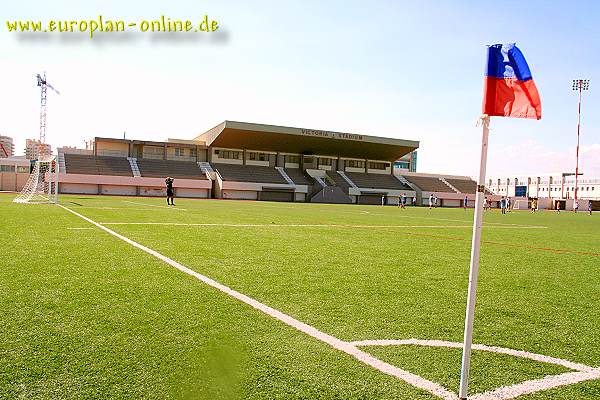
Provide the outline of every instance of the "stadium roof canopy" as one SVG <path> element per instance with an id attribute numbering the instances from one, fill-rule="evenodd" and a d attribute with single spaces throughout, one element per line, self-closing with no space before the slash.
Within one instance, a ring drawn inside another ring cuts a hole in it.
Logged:
<path id="1" fill-rule="evenodd" d="M 310 154 L 341 157 L 393 161 L 420 147 L 418 141 L 395 139 L 357 134 L 270 125 L 230 121 L 225 121 L 195 138 L 196 141 L 202 141 L 208 146 L 236 149 L 247 149 L 289 153 Z"/>

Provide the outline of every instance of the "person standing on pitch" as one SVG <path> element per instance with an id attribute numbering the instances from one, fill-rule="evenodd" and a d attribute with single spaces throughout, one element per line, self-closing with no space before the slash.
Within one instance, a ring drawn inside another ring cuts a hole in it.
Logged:
<path id="1" fill-rule="evenodd" d="M 401 208 L 404 209 L 406 205 L 407 198 L 405 194 L 403 193 L 401 197 Z"/>
<path id="2" fill-rule="evenodd" d="M 559 214 L 560 214 L 560 202 L 558 201 L 557 200 L 555 205 L 556 213 Z"/>
<path id="3" fill-rule="evenodd" d="M 574 207 L 574 212 L 576 213 L 578 212 L 579 204 L 578 200 L 575 200 L 574 202 L 573 209 Z"/>
<path id="4" fill-rule="evenodd" d="M 588 209 L 589 215 L 592 215 L 592 201 L 590 200 L 588 200 Z"/>
<path id="5" fill-rule="evenodd" d="M 507 197 L 506 202 L 506 206 L 507 212 L 511 212 L 511 198 L 509 197 Z"/>
<path id="6" fill-rule="evenodd" d="M 167 177 L 165 180 L 167 195 L 167 204 L 170 205 L 174 205 L 173 200 L 174 196 L 174 192 L 173 185 L 174 179 L 171 177 Z"/>
<path id="7" fill-rule="evenodd" d="M 429 209 L 432 209 L 434 200 L 434 198 L 433 194 L 430 194 L 429 199 Z"/>
<path id="8" fill-rule="evenodd" d="M 500 201 L 500 206 L 502 214 L 506 214 L 506 200 L 503 196 Z"/>
<path id="9" fill-rule="evenodd" d="M 416 196 L 413 196 L 412 201 L 412 205 L 415 206 L 417 205 L 417 200 Z"/>
<path id="10" fill-rule="evenodd" d="M 466 211 L 468 207 L 468 196 L 465 196 L 463 206 L 464 210 Z"/>

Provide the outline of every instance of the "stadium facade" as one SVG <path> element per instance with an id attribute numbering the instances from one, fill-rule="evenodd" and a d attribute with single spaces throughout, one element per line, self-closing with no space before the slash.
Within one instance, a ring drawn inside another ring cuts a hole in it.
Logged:
<path id="1" fill-rule="evenodd" d="M 433 193 L 440 206 L 461 206 L 465 197 L 474 199 L 476 184 L 469 177 L 410 173 L 416 164 L 416 152 L 420 142 L 359 134 L 231 121 L 225 121 L 190 140 L 170 139 L 164 142 L 95 137 L 92 150 L 79 150 L 61 147 L 58 152 L 61 173 L 60 188 L 61 193 L 161 196 L 165 193 L 164 180 L 167 175 L 175 178 L 175 192 L 177 197 L 367 204 L 397 204 L 403 193 L 409 199 L 416 198 L 419 204 L 426 204 Z M 410 168 L 399 168 L 399 160 Z"/>

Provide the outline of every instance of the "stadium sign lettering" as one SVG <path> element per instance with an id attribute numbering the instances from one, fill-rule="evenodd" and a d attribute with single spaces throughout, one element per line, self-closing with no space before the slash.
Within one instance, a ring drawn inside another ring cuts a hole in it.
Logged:
<path id="1" fill-rule="evenodd" d="M 302 129 L 301 132 L 304 135 L 322 137 L 337 139 L 356 140 L 363 141 L 363 136 L 361 135 L 345 133 L 339 133 L 328 131 L 317 130 L 307 129 Z"/>

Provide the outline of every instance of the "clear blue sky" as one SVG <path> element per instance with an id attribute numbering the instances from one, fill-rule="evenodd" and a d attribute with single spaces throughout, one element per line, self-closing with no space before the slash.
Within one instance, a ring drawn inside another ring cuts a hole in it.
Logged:
<path id="1" fill-rule="evenodd" d="M 98 136 L 123 136 L 161 140 L 169 137 L 190 138 L 226 119 L 306 127 L 420 140 L 419 171 L 477 175 L 480 131 L 473 125 L 481 110 L 485 44 L 515 42 L 525 54 L 542 97 L 543 113 L 542 121 L 493 118 L 488 175 L 547 173 L 573 169 L 578 100 L 570 88 L 572 78 L 591 78 L 591 90 L 584 98 L 581 163 L 584 174 L 600 176 L 600 5 L 594 2 L 502 1 L 415 1 L 156 1 L 132 2 L 99 0 L 85 1 L 3 2 L 0 6 L 0 85 L 0 133 L 15 137 L 18 150 L 24 146 L 24 139 L 38 135 L 39 90 L 35 85 L 35 74 L 46 70 L 51 81 L 63 94 L 49 97 L 48 141 L 55 145 L 83 145 L 83 140 Z M 6 19 L 93 19 L 100 13 L 106 18 L 130 20 L 154 19 L 163 14 L 172 18 L 200 20 L 204 14 L 219 21 L 221 29 L 218 36 L 155 37 L 149 34 L 134 34 L 123 39 L 105 35 L 91 41 L 84 36 L 52 34 L 33 37 L 7 33 Z"/>

